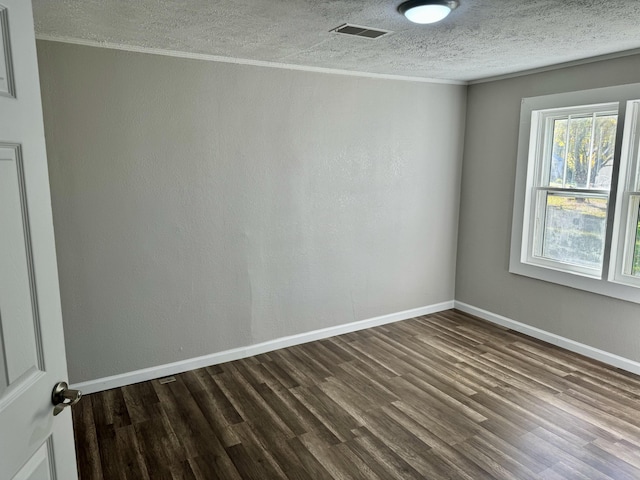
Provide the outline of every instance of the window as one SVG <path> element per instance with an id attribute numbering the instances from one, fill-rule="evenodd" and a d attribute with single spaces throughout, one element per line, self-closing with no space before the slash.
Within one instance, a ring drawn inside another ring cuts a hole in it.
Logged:
<path id="1" fill-rule="evenodd" d="M 602 270 L 604 249 L 606 237 L 606 222 L 612 172 L 618 112 L 617 103 L 537 111 L 532 112 L 532 123 L 536 125 L 533 134 L 537 143 L 531 193 L 531 236 L 527 241 L 527 263 L 600 277 Z"/>
<path id="2" fill-rule="evenodd" d="M 614 227 L 617 241 L 612 250 L 612 262 L 616 265 L 610 276 L 610 280 L 619 283 L 640 287 L 640 150 L 639 146 L 640 134 L 640 100 L 628 102 L 626 119 L 625 136 L 622 146 L 618 202 Z"/>
<path id="3" fill-rule="evenodd" d="M 640 84 L 523 99 L 521 120 L 511 245 L 510 268 L 511 272 L 640 303 Z"/>

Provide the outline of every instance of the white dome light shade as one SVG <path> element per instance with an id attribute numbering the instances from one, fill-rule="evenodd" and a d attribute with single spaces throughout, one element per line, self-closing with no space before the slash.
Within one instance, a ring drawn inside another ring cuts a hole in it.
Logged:
<path id="1" fill-rule="evenodd" d="M 407 19 L 414 23 L 423 24 L 427 24 L 439 22 L 447 16 L 448 16 L 451 11 L 449 7 L 441 5 L 425 5 L 411 8 L 404 13 Z"/>
<path id="2" fill-rule="evenodd" d="M 414 23 L 423 24 L 427 24 L 439 22 L 449 15 L 450 12 L 458 6 L 458 1 L 420 1 L 417 0 L 405 2 L 398 7 L 399 12 L 403 14 L 409 20 Z"/>

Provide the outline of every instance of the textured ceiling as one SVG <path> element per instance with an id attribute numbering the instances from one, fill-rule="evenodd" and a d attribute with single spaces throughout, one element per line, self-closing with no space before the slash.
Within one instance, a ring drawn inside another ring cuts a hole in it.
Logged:
<path id="1" fill-rule="evenodd" d="M 413 25 L 395 11 L 401 0 L 118 0 L 33 0 L 36 30 L 40 37 L 124 45 L 306 66 L 437 79 L 469 81 L 616 52 L 640 48 L 640 0 L 460 0 L 461 6 L 441 23 L 433 25 Z M 391 35 L 374 40 L 328 33 L 343 22 L 394 31 Z"/>

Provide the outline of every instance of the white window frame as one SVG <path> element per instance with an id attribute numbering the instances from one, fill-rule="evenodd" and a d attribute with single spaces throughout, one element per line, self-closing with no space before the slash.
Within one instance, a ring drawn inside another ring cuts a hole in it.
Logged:
<path id="1" fill-rule="evenodd" d="M 523 226 L 526 233 L 523 237 L 522 256 L 522 261 L 529 264 L 595 278 L 601 278 L 601 270 L 562 262 L 544 258 L 541 253 L 535 251 L 542 243 L 542 238 L 544 234 L 543 221 L 539 216 L 547 211 L 543 206 L 544 200 L 544 193 L 569 194 L 577 197 L 596 197 L 605 199 L 609 202 L 609 190 L 583 189 L 572 189 L 547 186 L 544 178 L 549 170 L 551 159 L 551 153 L 548 147 L 548 139 L 553 137 L 554 121 L 558 118 L 563 118 L 567 115 L 574 116 L 611 112 L 618 113 L 618 102 L 604 104 L 588 105 L 566 108 L 557 108 L 541 110 L 536 110 L 531 113 L 531 147 L 529 152 L 526 197 L 525 202 L 528 207 L 529 219 Z M 543 161 L 534 161 L 540 157 Z"/>
<path id="2" fill-rule="evenodd" d="M 611 263 L 616 266 L 609 272 L 609 281 L 640 288 L 640 277 L 631 275 L 632 261 L 635 245 L 640 205 L 640 100 L 628 101 L 625 122 L 628 126 L 622 145 L 620 164 L 620 180 L 616 203 L 616 210 L 614 222 L 613 247 L 611 257 Z"/>
<path id="3" fill-rule="evenodd" d="M 640 303 L 640 278 L 622 274 L 624 255 L 632 247 L 630 243 L 631 207 L 635 197 L 630 192 L 640 193 L 629 188 L 640 189 L 638 150 L 639 134 L 631 138 L 624 126 L 631 121 L 632 110 L 637 109 L 635 121 L 640 123 L 640 106 L 627 110 L 627 103 L 640 99 L 640 84 L 627 85 L 527 98 L 522 99 L 513 211 L 509 271 L 516 274 L 629 301 Z M 540 179 L 542 163 L 535 160 L 541 152 L 539 129 L 548 127 L 539 124 L 541 117 L 550 116 L 536 113 L 542 111 L 551 112 L 555 109 L 571 109 L 576 106 L 590 108 L 598 105 L 617 105 L 618 119 L 611 187 L 609 194 L 602 271 L 545 261 L 539 257 L 532 258 L 533 236 L 535 232 L 535 209 L 531 203 L 536 201 L 533 190 Z M 635 152 L 635 156 L 630 156 L 629 152 Z"/>

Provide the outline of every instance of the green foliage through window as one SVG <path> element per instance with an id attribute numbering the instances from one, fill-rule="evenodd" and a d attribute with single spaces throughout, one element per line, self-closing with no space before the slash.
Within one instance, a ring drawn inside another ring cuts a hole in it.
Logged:
<path id="1" fill-rule="evenodd" d="M 640 276 L 640 208 L 637 222 L 634 253 L 633 257 L 632 272 L 632 276 Z"/>
<path id="2" fill-rule="evenodd" d="M 568 116 L 556 119 L 553 124 L 553 142 L 549 172 L 549 186 L 564 188 L 586 188 L 609 189 L 611 183 L 617 123 L 617 114 L 601 113 L 597 114 Z"/>

